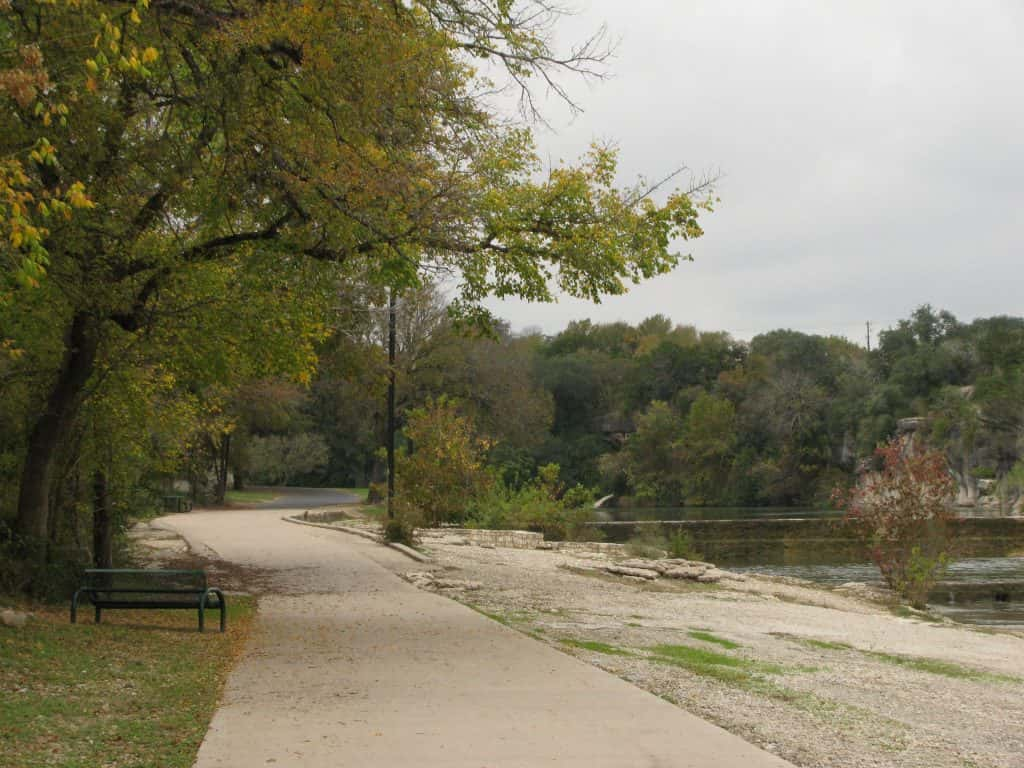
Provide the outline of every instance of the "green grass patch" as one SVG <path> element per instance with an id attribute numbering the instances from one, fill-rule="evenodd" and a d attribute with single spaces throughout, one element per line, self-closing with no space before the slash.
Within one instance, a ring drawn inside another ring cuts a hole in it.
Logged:
<path id="1" fill-rule="evenodd" d="M 705 630 L 692 630 L 687 633 L 691 638 L 718 645 L 727 649 L 732 650 L 742 647 L 741 645 L 725 638 L 717 636 L 710 632 Z"/>
<path id="2" fill-rule="evenodd" d="M 387 515 L 386 504 L 364 504 L 358 507 L 358 513 L 372 520 L 382 521 L 386 519 Z"/>
<path id="3" fill-rule="evenodd" d="M 926 657 L 919 657 L 858 649 L 847 643 L 820 640 L 792 635 L 778 635 L 807 646 L 824 650 L 858 653 L 866 657 L 888 664 L 918 671 L 952 678 L 988 682 L 1023 683 L 1024 679 L 1008 675 L 984 671 L 948 661 Z"/>
<path id="4" fill-rule="evenodd" d="M 846 651 L 855 650 L 851 645 L 842 642 L 821 640 L 812 638 L 807 638 L 789 635 L 789 638 L 804 645 L 822 650 L 841 651 Z"/>
<path id="5" fill-rule="evenodd" d="M 358 497 L 359 501 L 365 503 L 368 497 L 369 489 L 366 487 L 355 487 L 353 488 L 339 488 L 335 490 L 340 492 L 354 495 Z"/>
<path id="6" fill-rule="evenodd" d="M 268 491 L 242 490 L 228 490 L 225 494 L 225 502 L 228 504 L 244 504 L 259 503 L 273 500 L 278 495 Z"/>
<path id="7" fill-rule="evenodd" d="M 630 651 L 606 643 L 595 641 L 584 641 L 572 639 L 561 639 L 562 644 L 574 648 L 605 654 L 609 655 L 628 656 L 634 655 Z"/>
<path id="8" fill-rule="evenodd" d="M 653 661 L 680 667 L 700 676 L 713 678 L 727 683 L 753 685 L 760 675 L 769 674 L 785 674 L 785 669 L 779 665 L 755 661 L 710 650 L 686 645 L 658 645 L 650 648 Z"/>
<path id="9" fill-rule="evenodd" d="M 882 662 L 918 671 L 952 678 L 986 682 L 997 682 L 1022 683 L 1024 679 L 1009 675 L 989 672 L 938 659 L 923 657 L 917 657 L 871 651 L 859 651 L 864 655 Z"/>
<path id="10" fill-rule="evenodd" d="M 222 634 L 217 631 L 217 611 L 208 612 L 206 633 L 197 633 L 195 611 L 109 611 L 100 626 L 92 623 L 86 610 L 78 625 L 70 625 L 65 609 L 34 609 L 34 617 L 23 629 L 0 628 L 0 748 L 5 768 L 39 768 L 43 766 L 131 768 L 146 766 L 190 768 L 215 708 L 226 677 L 247 636 L 255 610 L 254 599 L 229 595 L 228 631 Z"/>

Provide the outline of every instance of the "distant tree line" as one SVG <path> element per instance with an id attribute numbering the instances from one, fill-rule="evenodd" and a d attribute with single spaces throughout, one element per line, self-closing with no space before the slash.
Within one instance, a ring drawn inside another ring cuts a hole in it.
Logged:
<path id="1" fill-rule="evenodd" d="M 651 505 L 823 505 L 837 484 L 847 483 L 878 445 L 898 433 L 900 419 L 916 417 L 920 439 L 944 451 L 965 497 L 983 479 L 1008 487 L 1022 474 L 1017 466 L 1024 418 L 1024 319 L 999 316 L 962 324 L 949 313 L 923 306 L 882 334 L 872 352 L 841 338 L 777 329 L 742 343 L 723 332 L 699 331 L 657 315 L 638 324 L 575 322 L 556 335 L 514 335 L 501 325 L 494 336 L 466 335 L 450 320 L 438 292 L 428 288 L 407 294 L 401 303 L 397 371 L 400 415 L 442 395 L 454 400 L 490 445 L 487 462 L 511 488 L 531 483 L 542 465 L 558 464 L 565 487 L 583 486 Z M 324 461 L 292 476 L 295 481 L 332 485 L 363 485 L 383 479 L 384 382 L 383 315 L 352 315 L 349 326 L 323 345 L 320 368 L 309 389 L 293 388 L 285 396 L 291 416 L 278 426 L 251 422 L 249 441 L 277 434 L 303 441 L 316 434 L 329 446 Z M 241 455 L 237 475 L 269 479 L 259 462 L 246 467 Z"/>

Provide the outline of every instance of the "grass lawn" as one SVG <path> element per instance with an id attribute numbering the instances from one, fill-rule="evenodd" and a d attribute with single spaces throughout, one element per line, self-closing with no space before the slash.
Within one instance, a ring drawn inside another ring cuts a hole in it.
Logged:
<path id="1" fill-rule="evenodd" d="M 191 766 L 216 706 L 227 674 L 245 642 L 255 611 L 255 600 L 229 594 L 228 632 L 218 633 L 218 612 L 208 612 L 206 633 L 199 634 L 194 610 L 157 611 L 124 610 L 104 612 L 102 625 L 92 624 L 91 608 L 80 612 L 79 625 L 70 625 L 66 607 L 33 609 L 34 618 L 22 629 L 0 627 L 0 763 L 6 768 L 32 768 L 57 765 L 66 768 L 187 768 Z"/>
<path id="2" fill-rule="evenodd" d="M 365 503 L 368 496 L 369 490 L 366 486 L 361 488 L 342 488 L 336 489 L 341 492 L 352 494 L 358 497 L 358 500 Z"/>
<path id="3" fill-rule="evenodd" d="M 386 517 L 386 504 L 365 504 L 358 509 L 359 513 L 372 520 L 383 522 Z"/>
<path id="4" fill-rule="evenodd" d="M 239 491 L 235 490 L 228 490 L 225 494 L 225 502 L 228 504 L 243 504 L 270 501 L 276 498 L 277 494 L 267 491 L 243 490 Z"/>

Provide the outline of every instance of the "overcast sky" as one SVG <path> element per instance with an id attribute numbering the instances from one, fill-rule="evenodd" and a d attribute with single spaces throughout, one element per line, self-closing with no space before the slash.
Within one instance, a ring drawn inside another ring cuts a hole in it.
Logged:
<path id="1" fill-rule="evenodd" d="M 1016 0 L 795 2 L 777 0 L 588 0 L 581 13 L 560 26 L 563 39 L 578 39 L 605 21 L 619 41 L 611 66 L 613 79 L 589 86 L 576 82 L 571 90 L 587 111 L 573 121 L 553 102 L 547 113 L 555 131 L 538 131 L 542 156 L 571 160 L 597 138 L 619 143 L 624 182 L 641 173 L 652 178 L 677 165 L 721 172 L 719 209 L 704 218 L 705 237 L 679 246 L 696 260 L 600 305 L 565 299 L 552 306 L 496 301 L 491 307 L 520 330 L 533 325 L 553 334 L 573 319 L 635 322 L 657 311 L 703 329 L 726 330 L 743 339 L 777 327 L 846 336 L 863 344 L 865 320 L 883 329 L 925 302 L 951 311 L 962 320 L 997 314 L 1024 314 L 1019 298 L 1024 268 L 1018 255 L 1024 195 L 1024 4 Z"/>

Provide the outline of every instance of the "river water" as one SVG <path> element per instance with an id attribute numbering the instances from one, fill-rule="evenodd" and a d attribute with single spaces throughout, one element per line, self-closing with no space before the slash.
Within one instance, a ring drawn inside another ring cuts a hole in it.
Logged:
<path id="1" fill-rule="evenodd" d="M 932 609 L 955 620 L 971 624 L 1024 630 L 1024 557 L 972 557 L 954 562 L 940 584 L 930 595 L 929 604 Z M 795 561 L 791 552 L 785 564 L 772 563 L 766 543 L 762 559 L 756 546 L 749 548 L 743 562 L 731 562 L 726 565 L 730 570 L 800 578 L 833 586 L 849 582 L 879 583 L 880 577 L 877 568 L 869 562 L 817 562 L 820 552 L 809 546 L 803 558 L 797 548 Z M 809 519 L 834 518 L 840 516 L 833 510 L 785 508 L 636 508 L 607 510 L 608 517 L 617 521 L 687 521 Z"/>

